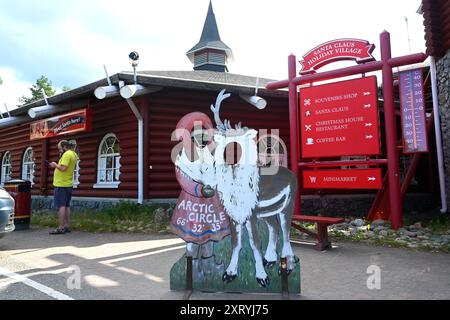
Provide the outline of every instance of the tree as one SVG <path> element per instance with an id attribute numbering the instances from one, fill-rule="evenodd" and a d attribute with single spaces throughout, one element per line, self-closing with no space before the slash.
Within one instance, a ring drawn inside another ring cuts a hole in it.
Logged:
<path id="1" fill-rule="evenodd" d="M 47 97 L 51 97 L 51 96 L 55 95 L 55 91 L 52 87 L 52 82 L 46 77 L 42 75 L 39 79 L 36 80 L 36 83 L 29 88 L 31 92 L 31 97 L 23 96 L 19 98 L 19 102 L 23 104 L 21 105 L 26 105 L 44 98 L 42 93 L 42 89 L 44 89 L 44 91 Z"/>
<path id="2" fill-rule="evenodd" d="M 3 81 L 0 76 L 0 85 L 4 84 L 3 83 Z"/>
<path id="3" fill-rule="evenodd" d="M 67 86 L 64 86 L 61 88 L 62 92 L 70 91 L 71 89 L 71 88 Z"/>

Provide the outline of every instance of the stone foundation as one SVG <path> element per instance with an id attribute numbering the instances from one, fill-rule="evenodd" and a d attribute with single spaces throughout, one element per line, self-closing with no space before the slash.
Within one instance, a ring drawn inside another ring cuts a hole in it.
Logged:
<path id="1" fill-rule="evenodd" d="M 302 200 L 302 214 L 307 215 L 320 215 L 334 217 L 344 217 L 349 216 L 362 218 L 367 217 L 375 197 L 375 195 L 329 195 L 327 196 L 309 196 Z M 406 212 L 425 212 L 433 210 L 436 208 L 436 200 L 434 195 L 430 194 L 408 194 L 405 199 L 403 211 Z"/>
<path id="2" fill-rule="evenodd" d="M 375 195 L 328 195 L 324 196 L 304 196 L 302 199 L 302 214 L 307 215 L 339 216 L 340 217 L 350 216 L 355 217 L 366 217 L 372 205 Z M 404 212 L 426 212 L 435 209 L 437 205 L 435 196 L 431 194 L 408 194 L 404 203 Z M 86 198 L 80 198 L 74 197 L 72 200 L 72 211 L 80 211 L 88 209 L 97 210 L 112 206 L 120 201 L 125 201 L 136 202 L 136 199 Z M 32 196 L 32 211 L 51 210 L 55 210 L 53 207 L 53 197 Z M 153 200 L 146 200 L 144 204 L 160 204 L 164 206 L 175 205 L 177 199 L 155 199 Z"/>
<path id="3" fill-rule="evenodd" d="M 137 199 L 128 199 L 100 198 L 78 197 L 72 197 L 71 207 L 72 211 L 82 211 L 88 209 L 96 211 L 105 208 L 110 207 L 122 201 L 137 203 Z M 31 207 L 32 211 L 55 210 L 53 203 L 53 196 L 43 197 L 45 196 L 32 196 L 32 203 Z M 160 204 L 164 206 L 175 205 L 176 203 L 176 199 L 162 199 L 158 200 L 145 200 L 143 204 Z"/>
<path id="4" fill-rule="evenodd" d="M 443 152 L 446 171 L 446 184 L 447 194 L 450 195 L 450 49 L 444 57 L 438 60 L 436 64 L 437 72 L 437 78 L 438 92 L 440 116 L 442 135 Z M 449 196 L 447 198 L 447 203 L 450 207 L 450 199 Z"/>

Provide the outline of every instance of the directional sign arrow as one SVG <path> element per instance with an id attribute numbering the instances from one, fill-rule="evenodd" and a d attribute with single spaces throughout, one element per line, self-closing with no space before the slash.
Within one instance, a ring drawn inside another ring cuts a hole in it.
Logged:
<path id="1" fill-rule="evenodd" d="M 371 92 L 363 92 L 364 97 L 365 96 L 367 96 L 371 95 Z"/>
<path id="2" fill-rule="evenodd" d="M 371 123 L 365 123 L 365 127 L 370 127 L 374 124 Z"/>
<path id="3" fill-rule="evenodd" d="M 370 108 L 373 106 L 370 104 L 366 104 L 365 103 L 364 108 Z"/>
<path id="4" fill-rule="evenodd" d="M 307 189 L 380 189 L 382 186 L 382 172 L 380 167 L 375 169 L 360 169 L 338 170 L 328 170 L 330 169 L 322 170 L 303 170 L 303 187 Z"/>
<path id="5" fill-rule="evenodd" d="M 373 135 L 366 135 L 366 137 L 364 138 L 369 139 L 373 139 Z"/>

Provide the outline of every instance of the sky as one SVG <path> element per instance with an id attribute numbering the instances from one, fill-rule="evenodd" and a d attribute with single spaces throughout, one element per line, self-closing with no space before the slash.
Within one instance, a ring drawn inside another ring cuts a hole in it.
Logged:
<path id="1" fill-rule="evenodd" d="M 107 66 L 110 75 L 131 69 L 127 55 L 132 51 L 137 51 L 140 56 L 139 70 L 192 70 L 192 65 L 185 53 L 197 43 L 200 37 L 210 0 L 135 0 L 131 1 L 105 0 L 0 0 L 0 75 L 4 85 L 0 85 L 0 107 L 1 111 L 5 102 L 12 110 L 18 103 L 16 99 L 23 95 L 29 95 L 29 87 L 42 75 L 48 76 L 59 93 L 64 85 L 73 89 L 104 78 L 103 64 Z M 421 0 L 277 0 L 212 0 L 213 7 L 222 41 L 232 49 L 235 60 L 228 64 L 228 70 L 232 73 L 282 80 L 287 78 L 287 55 L 296 54 L 298 60 L 311 49 L 327 41 L 342 38 L 356 38 L 366 40 L 375 45 L 374 58 L 380 60 L 379 35 L 384 29 L 391 33 L 392 57 L 425 51 L 423 17 L 416 13 Z M 405 16 L 408 20 L 408 33 Z"/>

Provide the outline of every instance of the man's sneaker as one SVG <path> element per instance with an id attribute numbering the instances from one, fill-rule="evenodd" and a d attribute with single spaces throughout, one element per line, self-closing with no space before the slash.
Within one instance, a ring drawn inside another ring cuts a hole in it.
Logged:
<path id="1" fill-rule="evenodd" d="M 48 233 L 52 235 L 64 234 L 66 233 L 65 228 L 57 228 L 53 230 Z"/>

